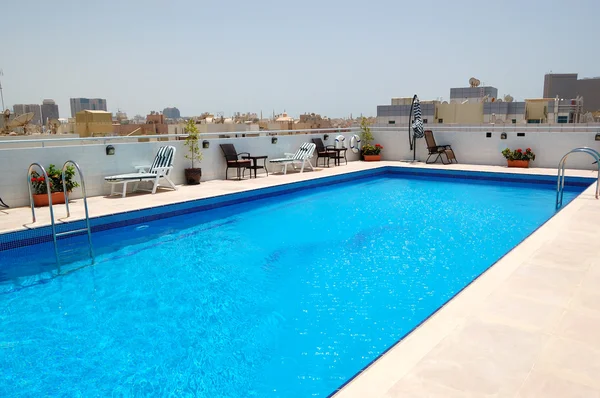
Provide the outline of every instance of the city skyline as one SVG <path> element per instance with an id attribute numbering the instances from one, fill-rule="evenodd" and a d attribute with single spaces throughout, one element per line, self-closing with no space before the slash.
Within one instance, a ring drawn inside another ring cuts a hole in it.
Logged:
<path id="1" fill-rule="evenodd" d="M 102 98 L 70 98 L 70 103 L 71 117 L 75 117 L 78 112 L 85 110 L 91 110 L 108 111 L 106 99 Z"/>
<path id="2" fill-rule="evenodd" d="M 466 87 L 471 76 L 497 88 L 500 96 L 510 94 L 517 99 L 542 97 L 545 73 L 579 73 L 579 77 L 592 77 L 600 73 L 596 68 L 600 55 L 588 49 L 595 48 L 594 34 L 583 35 L 574 42 L 566 32 L 582 30 L 599 32 L 593 17 L 600 8 L 597 2 L 584 0 L 573 6 L 548 7 L 546 3 L 508 1 L 499 8 L 473 1 L 431 2 L 425 14 L 421 5 L 381 1 L 359 8 L 348 7 L 347 3 L 306 1 L 301 7 L 284 3 L 243 3 L 200 5 L 187 1 L 179 1 L 158 13 L 145 2 L 135 0 L 127 3 L 108 1 L 102 7 L 64 2 L 40 3 L 30 9 L 11 2 L 4 9 L 6 31 L 20 32 L 19 41 L 7 41 L 5 52 L 12 55 L 2 60 L 5 105 L 42 103 L 44 98 L 54 98 L 63 117 L 69 117 L 69 99 L 83 96 L 106 99 L 112 113 L 120 109 L 133 116 L 176 105 L 185 117 L 206 111 L 230 115 L 237 111 L 300 114 L 313 111 L 329 117 L 376 113 L 376 106 L 394 97 L 416 94 L 425 99 L 447 98 L 448 87 Z M 55 39 L 51 48 L 38 39 L 45 34 L 47 21 L 69 18 L 70 24 L 55 23 Z M 94 24 L 109 27 L 97 35 L 73 36 L 72 31 L 83 30 Z M 32 52 L 48 62 L 24 62 Z M 159 47 L 162 55 L 149 59 L 138 54 L 152 54 Z M 56 48 L 60 48 L 61 58 L 56 57 Z M 141 24 L 132 24 L 131 18 L 139 20 Z"/>

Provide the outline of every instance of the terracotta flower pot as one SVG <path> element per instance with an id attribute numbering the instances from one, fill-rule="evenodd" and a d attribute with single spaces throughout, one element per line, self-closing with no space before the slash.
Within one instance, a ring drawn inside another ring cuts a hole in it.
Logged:
<path id="1" fill-rule="evenodd" d="M 364 161 L 380 161 L 381 159 L 381 155 L 363 155 L 364 159 Z"/>
<path id="2" fill-rule="evenodd" d="M 529 160 L 508 160 L 507 158 L 508 167 L 524 168 L 528 168 L 529 166 Z"/>
<path id="3" fill-rule="evenodd" d="M 38 207 L 49 206 L 48 195 L 46 194 L 34 194 L 33 197 L 34 205 Z M 51 194 L 52 200 L 53 205 L 58 204 L 65 204 L 64 192 L 56 192 Z"/>

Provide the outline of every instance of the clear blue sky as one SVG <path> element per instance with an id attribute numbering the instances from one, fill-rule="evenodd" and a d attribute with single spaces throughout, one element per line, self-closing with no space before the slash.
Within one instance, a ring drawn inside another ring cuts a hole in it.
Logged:
<path id="1" fill-rule="evenodd" d="M 235 111 L 265 113 L 288 111 L 293 116 L 307 111 L 334 117 L 359 114 L 376 115 L 376 105 L 389 103 L 391 97 L 418 95 L 423 99 L 448 98 L 450 87 L 466 87 L 471 75 L 499 89 L 499 94 L 511 94 L 517 99 L 542 96 L 544 73 L 576 72 L 585 77 L 600 75 L 600 45 L 599 0 L 556 2 L 532 0 L 474 1 L 461 0 L 399 1 L 248 1 L 144 0 L 98 1 L 3 1 L 0 28 L 3 46 L 0 65 L 4 72 L 2 80 L 7 108 L 16 103 L 40 103 L 45 97 L 57 100 L 62 118 L 70 115 L 69 97 L 106 97 L 110 112 L 121 108 L 131 116 L 176 105 L 184 115 L 223 111 L 227 116 Z"/>

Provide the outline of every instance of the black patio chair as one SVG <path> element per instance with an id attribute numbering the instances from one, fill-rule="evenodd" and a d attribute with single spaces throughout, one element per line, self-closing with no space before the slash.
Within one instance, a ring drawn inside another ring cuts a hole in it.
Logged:
<path id="1" fill-rule="evenodd" d="M 246 169 L 251 166 L 251 160 L 247 159 L 240 159 L 240 155 L 251 156 L 248 152 L 237 153 L 233 144 L 220 144 L 221 149 L 225 157 L 227 166 L 226 171 L 226 181 L 228 178 L 228 168 L 236 168 L 238 180 L 242 178 L 244 174 Z"/>
<path id="2" fill-rule="evenodd" d="M 323 164 L 323 168 L 325 165 L 325 159 L 327 159 L 327 167 L 331 166 L 330 165 L 330 159 L 335 157 L 336 153 L 333 149 L 335 148 L 334 145 L 329 145 L 325 146 L 321 138 L 313 138 L 312 141 L 316 146 L 317 158 L 316 166 L 318 167 L 319 159 L 322 158 L 324 159 Z"/>
<path id="3" fill-rule="evenodd" d="M 451 164 L 454 160 L 454 162 L 458 163 L 453 150 L 450 145 L 437 145 L 435 139 L 431 130 L 425 130 L 424 133 L 425 138 L 429 155 L 426 161 L 426 164 L 436 163 L 439 159 L 443 164 Z M 431 162 L 429 161 L 431 157 L 437 155 L 437 157 Z M 446 158 L 446 163 L 444 160 L 443 154 Z"/>

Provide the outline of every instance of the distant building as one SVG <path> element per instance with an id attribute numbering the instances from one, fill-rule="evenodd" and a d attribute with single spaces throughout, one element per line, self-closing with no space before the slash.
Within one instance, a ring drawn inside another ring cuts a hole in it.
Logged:
<path id="1" fill-rule="evenodd" d="M 167 107 L 169 108 L 164 108 L 163 113 L 163 114 L 165 118 L 174 119 L 178 119 L 181 117 L 179 109 L 175 107 Z"/>
<path id="2" fill-rule="evenodd" d="M 280 115 L 274 116 L 273 120 L 266 123 L 260 123 L 260 128 L 266 130 L 294 130 L 294 118 L 290 116 L 285 112 Z"/>
<path id="3" fill-rule="evenodd" d="M 314 113 L 309 113 L 301 114 L 298 119 L 296 119 L 285 112 L 276 116 L 274 114 L 272 119 L 261 119 L 255 118 L 258 122 L 260 130 L 294 130 L 323 129 L 332 128 L 333 126 L 331 119 Z M 284 134 L 293 134 L 291 133 L 281 133 Z"/>
<path id="4" fill-rule="evenodd" d="M 77 113 L 76 116 L 76 122 L 75 131 L 80 137 L 101 136 L 111 135 L 113 133 L 112 114 L 108 112 L 104 111 L 85 110 Z"/>
<path id="5" fill-rule="evenodd" d="M 567 74 L 546 74 L 544 77 L 543 97 L 546 98 L 575 99 L 578 97 L 583 97 L 583 112 L 593 112 L 600 111 L 600 77 L 578 79 L 578 74 L 573 73 Z"/>
<path id="6" fill-rule="evenodd" d="M 196 126 L 200 133 L 224 133 L 219 137 L 223 138 L 237 135 L 229 135 L 226 133 L 244 133 L 236 136 L 246 136 L 244 137 L 256 136 L 259 130 L 259 124 L 249 124 L 243 123 L 239 124 L 231 123 L 213 123 L 208 118 L 201 121 L 197 121 Z M 171 124 L 167 125 L 169 134 L 184 134 L 186 130 L 186 124 L 182 123 L 175 124 Z"/>
<path id="7" fill-rule="evenodd" d="M 423 124 L 449 124 L 466 125 L 489 124 L 510 124 L 575 123 L 582 122 L 584 100 L 580 97 L 575 99 L 543 98 L 528 99 L 520 102 L 513 102 L 513 96 L 507 95 L 502 98 L 497 98 L 498 90 L 493 87 L 470 87 L 466 88 L 451 88 L 450 93 L 450 102 L 437 100 L 429 101 L 420 100 Z M 386 125 L 407 126 L 411 123 L 410 114 L 413 97 L 392 98 L 391 105 L 381 105 L 377 107 L 377 123 Z"/>
<path id="8" fill-rule="evenodd" d="M 151 124 L 164 124 L 164 120 L 165 118 L 164 114 L 160 114 L 155 112 L 152 112 L 146 116 L 146 123 Z"/>
<path id="9" fill-rule="evenodd" d="M 75 118 L 78 113 L 84 110 L 90 110 L 107 111 L 106 100 L 97 98 L 92 99 L 86 98 L 70 98 L 71 116 Z"/>
<path id="10" fill-rule="evenodd" d="M 54 100 L 50 99 L 44 99 L 41 108 L 42 123 L 45 124 L 50 120 L 55 119 L 59 119 L 59 110 L 57 105 Z"/>
<path id="11" fill-rule="evenodd" d="M 294 129 L 310 129 L 329 128 L 333 127 L 330 119 L 326 117 L 321 117 L 321 115 L 313 113 L 308 113 L 300 115 L 299 120 L 294 127 Z"/>
<path id="12" fill-rule="evenodd" d="M 135 136 L 144 135 L 148 135 L 167 134 L 169 130 L 169 125 L 166 124 L 164 115 L 154 111 L 146 116 L 145 123 L 114 124 L 113 127 L 113 132 L 117 135 L 137 135 Z"/>
<path id="13" fill-rule="evenodd" d="M 141 115 L 137 114 L 133 117 L 132 122 L 134 124 L 141 124 L 145 123 L 146 118 Z"/>
<path id="14" fill-rule="evenodd" d="M 255 113 L 248 112 L 246 113 L 234 112 L 233 119 L 234 123 L 258 123 L 259 119 L 257 114 Z"/>
<path id="15" fill-rule="evenodd" d="M 128 118 L 126 113 L 120 110 L 118 110 L 113 118 L 113 123 L 124 124 L 128 124 Z"/>
<path id="16" fill-rule="evenodd" d="M 461 103 L 466 101 L 469 102 L 483 102 L 485 98 L 494 99 L 498 98 L 498 92 L 497 88 L 489 86 L 482 87 L 470 87 L 450 88 L 450 102 L 452 103 L 457 102 Z"/>
<path id="17" fill-rule="evenodd" d="M 33 124 L 40 125 L 42 121 L 41 107 L 37 104 L 17 104 L 13 106 L 13 111 L 16 116 L 28 113 L 34 113 L 34 116 L 30 123 Z"/>
<path id="18" fill-rule="evenodd" d="M 391 105 L 381 105 L 377 106 L 377 123 L 383 124 L 407 126 L 409 122 L 409 116 L 413 97 L 403 97 L 401 98 L 391 98 Z M 439 104 L 439 101 L 421 101 L 422 120 L 425 124 L 430 123 L 435 123 L 436 115 L 436 104 Z"/>

